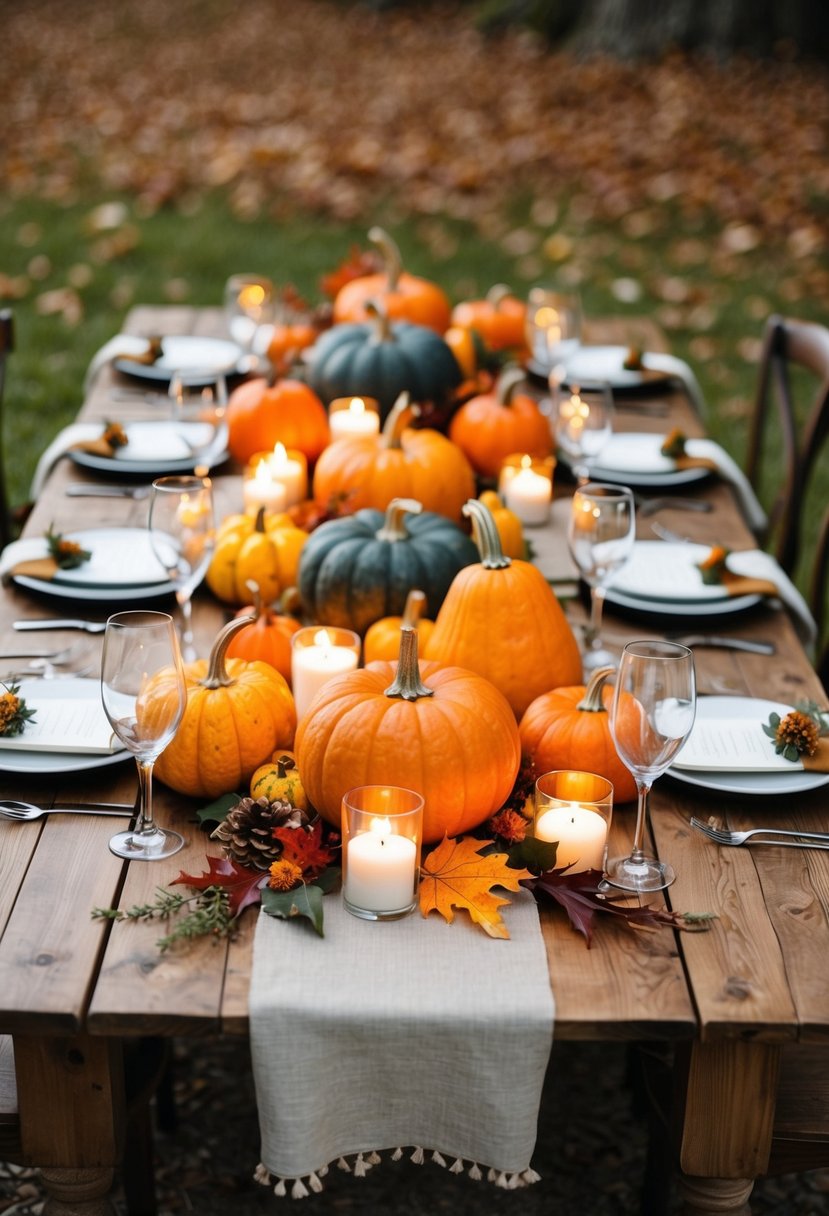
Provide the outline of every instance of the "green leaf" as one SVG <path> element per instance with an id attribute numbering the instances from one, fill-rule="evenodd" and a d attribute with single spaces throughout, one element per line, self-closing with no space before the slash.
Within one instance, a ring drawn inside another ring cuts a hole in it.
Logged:
<path id="1" fill-rule="evenodd" d="M 262 907 L 266 913 L 277 918 L 288 919 L 303 917 L 308 918 L 319 936 L 323 937 L 323 889 L 317 884 L 303 884 L 288 892 L 275 891 L 266 887 L 261 892 Z"/>
<path id="2" fill-rule="evenodd" d="M 314 880 L 314 884 L 322 890 L 323 894 L 327 894 L 337 889 L 341 881 L 341 868 L 337 866 L 330 866 Z"/>
<path id="3" fill-rule="evenodd" d="M 241 800 L 242 795 L 231 793 L 222 796 L 197 812 L 197 818 L 201 827 L 207 824 L 220 823 L 227 817 L 228 812 Z"/>
<path id="4" fill-rule="evenodd" d="M 524 840 L 511 846 L 508 852 L 509 860 L 508 865 L 512 868 L 526 868 L 542 874 L 555 868 L 555 861 L 557 852 L 558 842 L 541 841 L 532 836 L 527 836 Z"/>

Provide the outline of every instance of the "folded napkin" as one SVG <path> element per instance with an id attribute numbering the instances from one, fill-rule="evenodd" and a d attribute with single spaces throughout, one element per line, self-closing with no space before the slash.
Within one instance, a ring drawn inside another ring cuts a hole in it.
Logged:
<path id="1" fill-rule="evenodd" d="M 710 468 L 731 485 L 745 519 L 754 534 L 759 537 L 763 535 L 768 524 L 768 518 L 757 498 L 752 486 L 745 474 L 733 458 L 718 444 L 708 439 L 688 439 L 685 444 L 685 455 L 676 459 L 677 467 L 681 469 L 696 467 Z"/>
<path id="2" fill-rule="evenodd" d="M 829 739 L 821 738 L 818 743 L 815 753 L 811 756 L 804 754 L 800 757 L 804 770 L 821 773 L 829 773 Z"/>
<path id="3" fill-rule="evenodd" d="M 94 381 L 104 366 L 119 357 L 134 358 L 140 361 L 153 362 L 151 358 L 143 358 L 151 354 L 151 344 L 149 338 L 120 333 L 116 335 L 105 343 L 93 356 L 87 369 L 84 381 L 84 395 L 88 393 Z"/>
<path id="4" fill-rule="evenodd" d="M 386 923 L 362 921 L 350 915 L 335 896 L 326 901 L 324 939 L 311 939 L 299 926 L 261 914 L 256 929 L 250 995 L 250 1034 L 261 1134 L 261 1163 L 256 1179 L 296 1198 L 320 1189 L 330 1161 L 362 1177 L 387 1148 L 397 1160 L 405 1147 L 417 1163 L 429 1152 L 437 1163 L 479 1179 L 482 1165 L 496 1184 L 511 1189 L 538 1180 L 529 1164 L 536 1138 L 538 1109 L 552 1040 L 554 1009 L 545 948 L 532 895 L 521 890 L 505 913 L 512 939 L 497 942 L 460 917 L 453 924 L 417 915 Z"/>
<path id="5" fill-rule="evenodd" d="M 5 547 L 0 555 L 0 581 L 5 585 L 16 575 L 26 575 L 47 581 L 54 577 L 59 568 L 57 562 L 49 553 L 46 538 L 32 538 L 12 542 Z"/>
<path id="6" fill-rule="evenodd" d="M 685 361 L 675 356 L 666 353 L 649 351 L 646 356 L 648 368 L 664 372 L 681 382 L 698 415 L 702 418 L 706 417 L 707 409 L 705 399 L 698 381 L 690 367 Z"/>
<path id="7" fill-rule="evenodd" d="M 102 438 L 105 427 L 102 422 L 97 423 L 77 423 L 69 425 L 58 433 L 45 450 L 38 461 L 29 491 L 29 497 L 33 501 L 38 498 L 49 475 L 57 461 L 67 454 L 71 449 L 76 448 L 105 455 L 112 455 L 112 445 L 106 444 L 106 450 L 102 446 Z"/>
<path id="8" fill-rule="evenodd" d="M 734 551 L 728 554 L 728 569 L 725 573 L 722 581 L 729 595 L 761 594 L 779 599 L 790 613 L 799 636 L 807 651 L 813 649 L 817 639 L 817 629 L 816 624 L 803 597 L 772 555 L 758 549 Z"/>

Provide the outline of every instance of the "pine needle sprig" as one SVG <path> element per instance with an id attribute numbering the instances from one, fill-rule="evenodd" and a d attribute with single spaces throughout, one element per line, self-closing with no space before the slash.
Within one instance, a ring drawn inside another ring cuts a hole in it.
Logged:
<path id="1" fill-rule="evenodd" d="M 173 929 L 156 943 L 162 953 L 179 941 L 188 941 L 201 936 L 224 938 L 233 936 L 235 917 L 231 912 L 229 894 L 226 889 L 219 886 L 209 886 L 190 895 L 171 893 L 159 888 L 153 903 L 132 906 L 128 909 L 106 908 L 93 908 L 92 919 L 127 920 L 169 920 L 184 909 L 186 905 L 193 904 L 192 908 L 178 920 Z"/>

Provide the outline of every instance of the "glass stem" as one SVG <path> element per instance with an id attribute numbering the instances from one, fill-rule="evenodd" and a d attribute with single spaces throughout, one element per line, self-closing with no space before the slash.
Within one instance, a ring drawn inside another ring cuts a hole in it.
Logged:
<path id="1" fill-rule="evenodd" d="M 182 656 L 185 661 L 192 661 L 196 658 L 192 625 L 192 608 L 190 595 L 187 590 L 179 589 L 176 593 L 176 598 L 181 614 L 181 628 Z"/>
<path id="2" fill-rule="evenodd" d="M 590 596 L 590 618 L 586 638 L 589 649 L 599 649 L 601 644 L 600 640 L 603 610 L 605 596 L 605 589 L 599 586 L 591 587 Z"/>
<path id="3" fill-rule="evenodd" d="M 645 861 L 645 856 L 643 847 L 648 801 L 650 786 L 636 781 L 638 798 L 637 805 L 637 814 L 631 856 L 630 860 L 637 865 Z"/>
<path id="4" fill-rule="evenodd" d="M 153 814 L 152 793 L 152 778 L 154 761 L 142 760 L 137 758 L 140 802 L 140 811 L 135 830 L 137 836 L 153 835 L 156 830 Z"/>

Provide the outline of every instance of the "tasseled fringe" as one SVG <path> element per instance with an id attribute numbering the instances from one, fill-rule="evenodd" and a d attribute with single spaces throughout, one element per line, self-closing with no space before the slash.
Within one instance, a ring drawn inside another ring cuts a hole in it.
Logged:
<path id="1" fill-rule="evenodd" d="M 278 1197 L 305 1198 L 311 1193 L 321 1193 L 324 1188 L 322 1179 L 328 1172 L 330 1166 L 324 1165 L 304 1178 L 274 1177 L 263 1163 L 259 1163 L 254 1172 L 254 1180 L 261 1185 L 273 1185 L 274 1195 Z M 540 1175 L 531 1167 L 519 1172 L 501 1171 L 489 1166 L 486 1172 L 486 1179 L 498 1188 L 512 1190 L 524 1187 L 540 1181 Z M 382 1159 L 380 1153 L 373 1149 L 369 1152 L 358 1152 L 352 1165 L 344 1156 L 339 1157 L 336 1163 L 337 1168 L 360 1178 L 365 1177 L 372 1167 L 380 1163 Z M 454 1174 L 463 1174 L 465 1169 L 463 1158 L 457 1157 L 450 1166 L 441 1152 L 435 1149 L 430 1154 L 431 1161 Z M 466 1173 L 471 1180 L 478 1181 L 484 1177 L 483 1172 L 478 1162 L 472 1161 Z M 411 1162 L 418 1165 L 424 1164 L 426 1153 L 422 1146 L 412 1146 Z M 391 1153 L 391 1160 L 398 1161 L 402 1159 L 404 1152 L 402 1145 Z"/>

